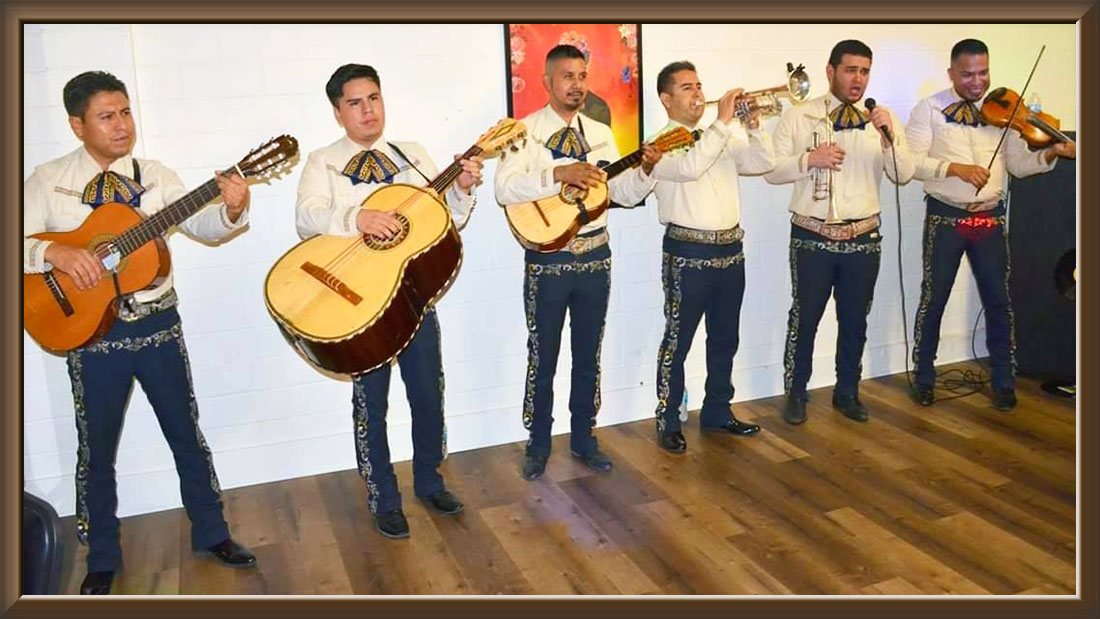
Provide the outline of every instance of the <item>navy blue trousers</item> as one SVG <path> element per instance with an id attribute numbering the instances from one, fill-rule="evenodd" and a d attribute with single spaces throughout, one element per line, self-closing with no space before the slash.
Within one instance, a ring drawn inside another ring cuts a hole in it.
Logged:
<path id="1" fill-rule="evenodd" d="M 174 457 L 183 504 L 191 523 L 191 543 L 194 548 L 206 548 L 229 538 L 229 530 L 224 518 L 219 486 L 210 452 L 198 424 L 198 413 L 180 318 L 174 307 L 133 322 L 116 321 L 111 330 L 99 341 L 68 353 L 68 366 L 73 392 L 78 441 L 76 484 L 78 538 L 88 545 L 87 565 L 88 571 L 111 571 L 122 566 L 119 524 L 116 514 L 118 502 L 114 465 L 126 406 L 136 377 L 147 396 Z"/>
<path id="2" fill-rule="evenodd" d="M 682 400 L 684 388 L 684 363 L 700 321 L 705 317 L 707 334 L 706 347 L 707 374 L 704 401 L 700 416 L 700 425 L 706 427 L 718 427 L 732 420 L 730 405 L 734 392 L 731 380 L 733 361 L 739 342 L 739 320 L 745 285 L 744 255 L 741 241 L 726 245 L 713 245 L 675 240 L 666 235 L 663 242 L 662 278 L 665 296 L 665 329 L 658 355 L 657 382 L 657 432 L 675 433 L 682 431 L 678 408 Z"/>
<path id="3" fill-rule="evenodd" d="M 397 357 L 411 411 L 413 454 L 412 463 L 415 495 L 426 498 L 445 487 L 438 468 L 443 459 L 443 401 L 444 383 L 441 354 L 441 334 L 435 307 L 427 312 L 417 333 L 409 345 Z M 372 513 L 384 513 L 401 508 L 401 499 L 389 451 L 386 420 L 391 373 L 391 363 L 353 378 L 353 413 L 356 451 L 359 471 L 366 483 L 369 507 Z"/>
<path id="4" fill-rule="evenodd" d="M 861 361 L 866 339 L 867 316 L 870 310 L 881 257 L 881 235 L 877 229 L 846 241 L 834 241 L 791 224 L 790 266 L 792 281 L 792 305 L 789 313 L 787 341 L 784 362 L 785 394 L 807 400 L 806 386 L 811 376 L 814 343 L 818 326 L 830 296 L 834 297 L 838 323 L 835 395 L 857 395 L 862 368 Z"/>
<path id="5" fill-rule="evenodd" d="M 929 196 L 924 231 L 923 262 L 923 277 L 920 300 L 915 321 L 913 360 L 916 367 L 916 382 L 922 386 L 933 387 L 936 379 L 934 364 L 939 341 L 942 318 L 964 253 L 968 257 L 984 311 L 986 327 L 986 342 L 990 357 L 993 390 L 1014 389 L 1015 356 L 1014 322 L 1008 288 L 1010 270 L 1003 204 L 990 211 L 979 214 L 973 214 L 946 204 Z"/>
<path id="6" fill-rule="evenodd" d="M 522 421 L 529 434 L 526 450 L 531 455 L 550 455 L 551 445 L 553 383 L 561 342 L 561 336 L 567 311 L 570 319 L 572 366 L 569 405 L 571 416 L 571 450 L 580 455 L 587 455 L 595 451 L 598 445 L 593 430 L 600 403 L 600 352 L 609 299 L 611 254 L 610 247 L 606 245 L 579 256 L 566 252 L 542 253 L 527 251 L 525 258 L 524 298 L 528 331 L 528 363 Z"/>

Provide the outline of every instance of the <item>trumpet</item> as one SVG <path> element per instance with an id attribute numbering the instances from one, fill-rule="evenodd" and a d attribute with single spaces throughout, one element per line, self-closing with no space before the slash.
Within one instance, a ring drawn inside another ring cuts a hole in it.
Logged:
<path id="1" fill-rule="evenodd" d="M 736 100 L 736 114 L 743 123 L 752 112 L 758 112 L 761 118 L 777 115 L 781 113 L 783 108 L 780 97 L 788 98 L 795 102 L 802 102 L 808 97 L 810 89 L 810 82 L 802 64 L 795 68 L 792 63 L 788 62 L 787 67 L 788 80 L 787 84 L 765 89 L 741 93 Z M 716 105 L 720 100 L 714 100 L 703 102 L 696 102 L 695 107 L 706 107 Z"/>
<path id="2" fill-rule="evenodd" d="M 834 187 L 834 171 L 831 167 L 827 169 L 813 168 L 812 173 L 814 183 L 812 196 L 815 201 L 829 200 L 825 224 L 834 224 L 843 222 L 837 211 Z M 824 122 L 825 132 L 825 144 L 833 143 L 832 126 L 828 115 L 830 101 L 827 96 L 823 101 L 826 112 Z M 816 129 L 812 135 L 812 146 L 807 148 L 807 152 L 814 150 L 821 146 L 821 134 Z"/>

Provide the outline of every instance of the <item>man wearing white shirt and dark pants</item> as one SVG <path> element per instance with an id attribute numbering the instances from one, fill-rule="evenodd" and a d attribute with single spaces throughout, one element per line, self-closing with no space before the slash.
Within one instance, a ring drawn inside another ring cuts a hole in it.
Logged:
<path id="1" fill-rule="evenodd" d="M 612 462 L 599 448 L 592 430 L 600 403 L 600 348 L 609 298 L 611 255 L 605 213 L 581 227 L 578 236 L 562 250 L 546 253 L 529 250 L 525 253 L 524 301 L 528 331 L 528 366 L 523 412 L 523 425 L 529 432 L 521 476 L 530 481 L 542 477 L 550 454 L 553 398 L 553 383 L 566 313 L 570 315 L 572 358 L 570 405 L 571 417 L 571 453 L 597 471 L 610 471 Z M 497 201 L 502 205 L 538 200 L 557 194 L 564 183 L 586 188 L 606 181 L 606 175 L 597 165 L 620 159 L 611 128 L 579 113 L 587 95 L 587 64 L 583 52 L 571 45 L 557 45 L 547 53 L 543 83 L 549 94 L 549 105 L 522 119 L 530 138 L 519 152 L 509 155 L 500 163 L 494 182 Z M 622 205 L 635 205 L 654 187 L 648 172 L 661 155 L 653 146 L 645 145 L 642 166 L 617 175 L 608 182 L 611 200 Z"/>
<path id="2" fill-rule="evenodd" d="M 771 137 L 760 129 L 756 111 L 744 118 L 745 128 L 735 121 L 736 98 L 741 92 L 740 88 L 727 92 L 719 102 L 717 120 L 708 127 L 691 149 L 667 154 L 653 167 L 660 222 L 667 227 L 663 242 L 662 278 L 664 283 L 666 325 L 658 356 L 657 387 L 657 441 L 664 450 L 679 454 L 687 450 L 678 411 L 684 388 L 684 363 L 700 320 L 706 315 L 707 374 L 705 396 L 700 416 L 700 430 L 746 436 L 759 432 L 759 425 L 738 421 L 729 410 L 734 391 L 731 380 L 732 366 L 739 339 L 739 316 L 745 288 L 745 273 L 740 214 L 739 173 L 760 174 L 771 170 L 775 162 Z M 681 61 L 668 64 L 657 76 L 657 90 L 670 121 L 658 134 L 682 127 L 692 131 L 703 115 L 705 97 L 693 63 Z"/>
<path id="3" fill-rule="evenodd" d="M 346 133 L 339 140 L 309 154 L 299 183 L 296 216 L 297 230 L 303 238 L 319 234 L 346 236 L 372 235 L 386 240 L 400 231 L 400 223 L 392 213 L 361 208 L 363 201 L 380 187 L 394 182 L 423 186 L 439 172 L 424 147 L 412 142 L 389 142 L 384 138 L 385 110 L 378 73 L 368 65 L 349 64 L 339 67 L 326 83 L 326 94 L 333 107 L 334 117 Z M 438 468 L 443 459 L 443 377 L 439 323 L 434 307 L 428 311 L 411 343 L 396 357 L 410 405 L 412 422 L 414 493 L 429 507 L 444 514 L 458 514 L 464 506 L 446 487 Z M 404 538 L 410 535 L 390 457 L 386 426 L 391 367 L 389 363 L 353 378 L 353 417 L 358 468 L 367 486 L 368 504 L 377 530 L 388 538 Z M 462 161 L 463 171 L 444 196 L 458 230 L 465 226 L 475 202 L 473 187 L 480 182 L 481 157 Z"/>
<path id="4" fill-rule="evenodd" d="M 790 108 L 781 118 L 774 132 L 776 166 L 765 178 L 772 184 L 793 183 L 790 205 L 792 216 L 790 258 L 792 297 L 784 362 L 784 386 L 787 399 L 782 417 L 794 425 L 806 419 L 807 384 L 811 374 L 814 342 L 818 324 L 831 294 L 835 298 L 838 323 L 836 374 L 832 405 L 851 420 L 866 421 L 870 416 L 858 397 L 862 355 L 866 338 L 866 327 L 879 267 L 881 249 L 879 193 L 883 171 L 894 182 L 906 183 L 913 174 L 913 163 L 894 113 L 879 106 L 867 111 L 859 106 L 869 80 L 872 52 L 863 42 L 845 39 L 833 47 L 826 69 L 831 93 Z M 833 169 L 832 196 L 840 223 L 828 223 L 830 199 L 814 199 L 815 172 L 824 174 Z M 811 151 L 815 131 L 822 138 L 819 146 Z M 831 132 L 833 143 L 823 138 Z"/>
<path id="5" fill-rule="evenodd" d="M 922 291 L 914 326 L 913 360 L 917 368 L 913 399 L 926 407 L 934 402 L 935 369 L 934 365 L 942 317 L 964 252 L 968 257 L 985 314 L 987 348 L 989 352 L 994 408 L 1010 411 L 1016 404 L 1014 384 L 1015 342 L 1012 310 L 1008 290 L 1009 267 L 1005 221 L 1006 171 L 1018 177 L 1049 172 L 1060 157 L 1075 158 L 1075 143 L 1059 143 L 1033 153 L 1018 132 L 1010 128 L 991 168 L 990 162 L 1004 129 L 984 124 L 980 114 L 981 99 L 990 85 L 988 48 L 981 40 L 965 39 L 953 46 L 948 74 L 953 86 L 916 103 L 905 131 L 916 163 L 915 178 L 924 181 L 927 206 L 924 234 Z"/>
<path id="6" fill-rule="evenodd" d="M 252 567 L 257 563 L 253 554 L 230 538 L 211 454 L 199 426 L 197 406 L 171 272 L 159 285 L 119 299 L 117 320 L 105 335 L 67 354 L 77 428 L 76 515 L 78 540 L 88 546 L 87 575 L 80 587 L 80 594 L 107 594 L 123 562 L 117 509 L 118 501 L 114 466 L 127 403 L 135 377 L 147 396 L 174 457 L 184 507 L 191 522 L 191 546 L 198 555 L 211 555 L 230 567 Z M 157 161 L 137 158 L 130 155 L 137 135 L 125 84 L 109 73 L 91 70 L 74 77 L 64 86 L 63 97 L 71 128 L 83 145 L 72 153 L 37 167 L 24 184 L 24 235 L 76 230 L 94 210 L 105 203 L 124 203 L 149 216 L 188 194 L 177 174 Z M 112 276 L 88 249 L 38 239 L 24 238 L 24 273 L 44 273 L 55 269 L 70 276 L 80 290 L 87 290 Z M 234 174 L 216 176 L 224 205 L 206 207 L 179 225 L 188 235 L 210 242 L 223 241 L 246 226 L 250 192 L 245 180 Z"/>

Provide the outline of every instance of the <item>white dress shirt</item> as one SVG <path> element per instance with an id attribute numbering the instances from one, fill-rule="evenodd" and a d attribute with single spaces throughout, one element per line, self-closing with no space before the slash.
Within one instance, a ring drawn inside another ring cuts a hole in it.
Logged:
<path id="1" fill-rule="evenodd" d="M 892 111 L 887 110 L 891 117 L 894 142 L 886 149 L 882 147 L 880 133 L 868 122 L 864 128 L 833 131 L 833 141 L 845 151 L 845 158 L 839 169 L 833 171 L 835 200 L 838 216 L 846 220 L 863 219 L 880 213 L 879 191 L 884 171 L 891 180 L 904 184 L 912 178 L 915 166 L 907 145 L 902 125 Z M 818 132 L 821 144 L 825 144 L 827 112 L 822 96 L 791 107 L 781 116 L 774 133 L 776 160 L 774 170 L 764 177 L 771 184 L 794 184 L 789 208 L 791 212 L 823 220 L 827 219 L 829 200 L 813 200 L 813 169 L 807 165 L 814 132 Z M 838 106 L 837 97 L 830 94 L 829 112 Z M 895 172 L 891 148 L 897 154 L 897 176 Z"/>
<path id="2" fill-rule="evenodd" d="M 67 155 L 38 166 L 24 184 L 24 236 L 45 232 L 67 232 L 78 228 L 94 209 L 81 202 L 85 186 L 103 169 L 82 146 Z M 148 216 L 186 195 L 187 190 L 176 173 L 156 160 L 138 159 L 141 183 L 146 190 L 141 196 L 140 211 Z M 219 241 L 248 223 L 248 208 L 244 210 L 236 222 L 230 222 L 225 204 L 207 206 L 178 226 L 190 236 L 212 242 Z M 23 252 L 24 273 L 41 273 L 54 267 L 44 259 L 46 250 L 53 242 L 25 238 Z M 172 289 L 172 272 L 155 288 L 139 291 L 133 295 L 137 302 L 153 301 Z M 110 163 L 108 170 L 130 178 L 134 175 L 131 155 L 127 155 Z"/>
<path id="3" fill-rule="evenodd" d="M 315 235 L 357 236 L 361 234 L 356 223 L 356 217 L 364 200 L 375 191 L 388 184 L 361 182 L 353 185 L 352 180 L 342 172 L 349 160 L 364 149 L 345 135 L 331 144 L 309 154 L 298 185 L 296 212 L 296 225 L 298 233 L 303 239 Z M 386 154 L 400 170 L 393 178 L 393 182 L 425 187 L 429 181 L 440 173 L 424 146 L 413 142 L 393 142 L 410 160 L 407 160 L 392 149 L 382 136 L 371 147 Z M 476 197 L 474 193 L 463 193 L 453 182 L 444 195 L 457 229 L 461 230 L 465 225 L 475 205 Z"/>
<path id="4" fill-rule="evenodd" d="M 945 203 L 965 209 L 970 204 L 984 203 L 1004 199 L 1007 183 L 1006 170 L 1015 176 L 1022 177 L 1049 171 L 1054 168 L 1057 158 L 1048 163 L 1042 150 L 1033 153 L 1016 130 L 1009 129 L 1002 147 L 992 165 L 988 183 L 979 191 L 972 185 L 956 177 L 947 177 L 947 168 L 950 162 L 988 167 L 1004 129 L 989 125 L 969 126 L 947 121 L 943 113 L 944 109 L 962 98 L 950 88 L 919 101 L 913 109 L 905 132 L 916 163 L 915 178 L 923 181 L 926 193 Z M 981 102 L 974 102 L 980 109 Z"/>
<path id="5" fill-rule="evenodd" d="M 557 194 L 561 189 L 561 183 L 553 180 L 553 168 L 575 163 L 579 160 L 568 157 L 555 158 L 545 144 L 554 133 L 567 126 L 565 121 L 548 105 L 522 119 L 528 133 L 526 145 L 517 152 L 508 152 L 499 165 L 494 181 L 496 199 L 502 206 L 541 199 Z M 569 125 L 579 132 L 583 129 L 583 135 L 592 150 L 586 156 L 587 162 L 595 165 L 602 160 L 612 164 L 620 158 L 612 130 L 606 125 L 576 112 Z M 632 206 L 641 202 L 653 188 L 654 180 L 645 174 L 640 165 L 609 179 L 608 186 L 611 200 L 623 206 Z M 606 227 L 607 211 L 581 228 L 579 235 Z"/>
<path id="6" fill-rule="evenodd" d="M 659 219 L 662 224 L 672 224 L 700 230 L 718 230 L 731 229 L 739 224 L 741 216 L 739 188 L 739 173 L 758 174 L 770 171 L 774 165 L 774 151 L 771 137 L 762 129 L 745 130 L 739 122 L 727 123 L 717 120 L 706 129 L 694 146 L 666 153 L 655 166 L 651 176 L 657 180 L 654 192 L 657 198 Z M 680 127 L 691 128 L 671 119 L 658 135 Z"/>

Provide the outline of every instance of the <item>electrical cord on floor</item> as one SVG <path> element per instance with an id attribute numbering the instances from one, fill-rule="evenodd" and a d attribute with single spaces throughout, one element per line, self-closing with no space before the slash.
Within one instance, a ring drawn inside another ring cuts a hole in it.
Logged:
<path id="1" fill-rule="evenodd" d="M 975 343 L 978 324 L 984 313 L 984 307 L 979 312 L 973 328 L 971 342 L 972 358 L 978 365 L 977 372 L 970 369 L 952 369 L 937 373 L 934 389 L 953 394 L 945 397 L 935 397 L 934 403 L 964 397 L 982 391 L 989 382 L 989 378 L 977 356 Z M 891 147 L 891 153 L 895 170 L 894 183 L 898 235 L 897 252 L 899 282 L 902 310 L 903 332 L 905 347 L 906 378 L 911 391 L 914 389 L 910 366 L 910 344 L 908 338 L 908 317 L 905 291 L 902 252 L 902 218 L 900 206 L 900 187 L 897 181 L 898 171 L 895 148 Z"/>

